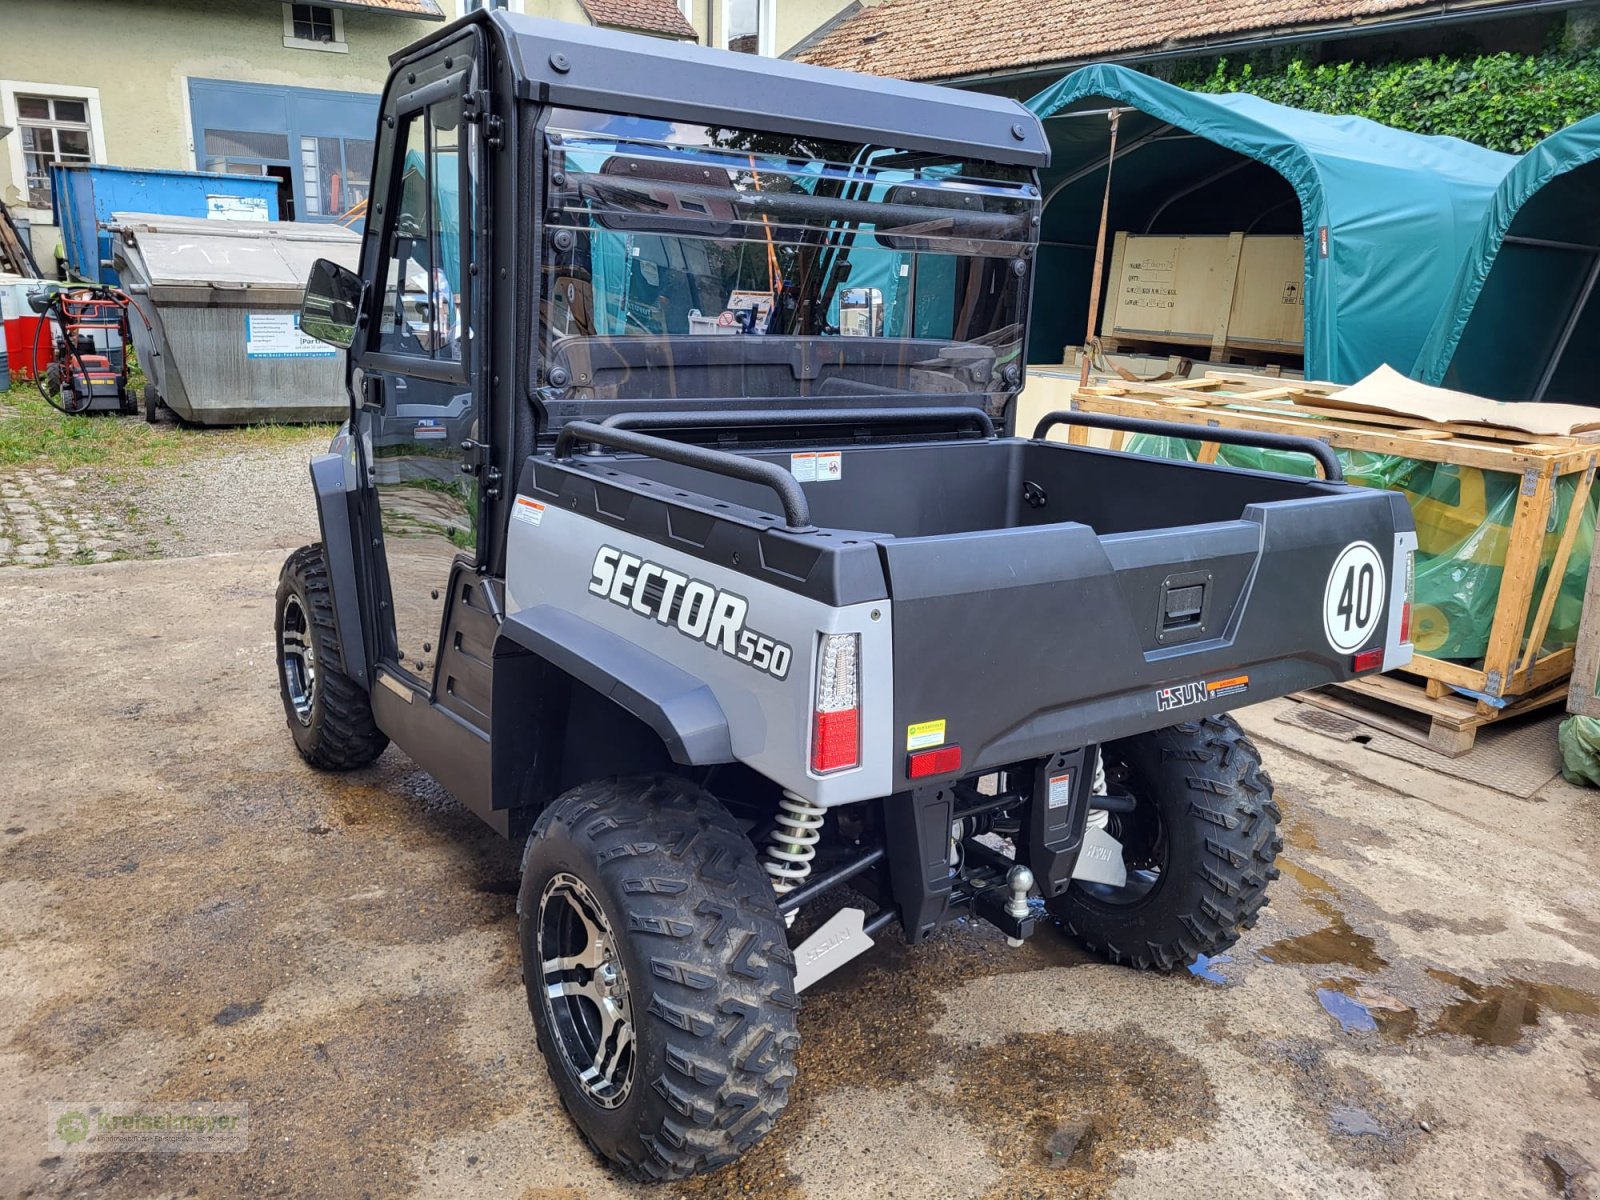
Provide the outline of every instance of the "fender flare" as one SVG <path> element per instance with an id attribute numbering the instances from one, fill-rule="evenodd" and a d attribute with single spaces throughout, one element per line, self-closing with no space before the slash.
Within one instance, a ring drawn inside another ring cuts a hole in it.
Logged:
<path id="1" fill-rule="evenodd" d="M 310 473 L 314 489 L 324 553 L 328 568 L 335 628 L 340 642 L 343 674 L 363 685 L 370 684 L 352 527 L 355 517 L 343 454 L 327 453 L 313 457 L 310 463 Z"/>
<path id="2" fill-rule="evenodd" d="M 660 737 L 674 763 L 699 766 L 735 762 L 727 717 L 711 688 L 691 674 L 614 633 L 560 608 L 539 604 L 508 615 L 501 626 L 494 653 L 497 660 L 516 647 L 533 654 L 603 695 L 645 723 Z"/>

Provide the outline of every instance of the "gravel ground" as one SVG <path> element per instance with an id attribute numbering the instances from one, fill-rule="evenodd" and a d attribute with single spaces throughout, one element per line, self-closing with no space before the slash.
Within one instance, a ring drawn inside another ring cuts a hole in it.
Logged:
<path id="1" fill-rule="evenodd" d="M 99 490 L 109 505 L 136 505 L 139 526 L 148 541 L 144 557 L 175 557 L 305 544 L 318 538 L 317 514 L 307 467 L 312 456 L 327 451 L 328 437 L 320 433 L 292 445 L 200 458 L 178 466 L 130 470 Z"/>
<path id="2" fill-rule="evenodd" d="M 59 470 L 44 465 L 0 468 L 0 566 L 39 566 L 144 558 L 165 558 L 263 548 L 317 540 L 317 518 L 307 470 L 310 457 L 326 450 L 328 437 L 321 430 L 286 445 L 216 454 L 204 452 L 188 461 L 156 467 L 124 467 L 111 472 L 87 467 Z"/>
<path id="3" fill-rule="evenodd" d="M 1033 1200 L 1044 1197 L 1593 1197 L 1600 1152 L 1600 799 L 1555 780 L 1527 802 L 1276 722 L 1281 700 L 1245 711 L 1286 811 L 1284 873 L 1259 926 L 1199 975 L 1149 976 L 1092 962 L 1052 926 L 1013 952 L 994 929 L 961 925 L 914 949 L 889 930 L 875 949 L 805 995 L 794 1101 L 773 1134 L 737 1165 L 679 1188 L 625 1188 L 592 1157 L 565 1118 L 534 1048 L 514 938 L 518 848 L 499 841 L 396 750 L 349 776 L 315 774 L 292 751 L 274 681 L 270 611 L 281 548 L 164 561 L 0 571 L 0 646 L 7 724 L 0 774 L 0 1196 L 124 1198 L 269 1196 L 548 1200 L 774 1197 L 784 1200 Z M 50 1104 L 246 1102 L 251 1133 L 241 1153 L 83 1154 L 51 1147 Z M 214 506 L 216 531 L 185 526 L 189 539 L 257 537 L 263 515 L 221 516 L 227 494 L 295 497 L 275 467 L 197 469 L 187 500 Z"/>

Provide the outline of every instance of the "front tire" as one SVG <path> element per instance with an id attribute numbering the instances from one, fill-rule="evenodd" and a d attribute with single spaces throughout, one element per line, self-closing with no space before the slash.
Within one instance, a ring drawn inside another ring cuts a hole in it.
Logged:
<path id="1" fill-rule="evenodd" d="M 290 731 L 301 757 L 319 769 L 343 771 L 365 766 L 379 758 L 389 740 L 376 726 L 367 691 L 344 673 L 342 653 L 334 618 L 328 567 L 322 545 L 314 544 L 293 552 L 283 566 L 277 591 L 275 627 L 280 690 Z"/>
<path id="2" fill-rule="evenodd" d="M 1109 961 L 1140 969 L 1173 970 L 1226 949 L 1256 923 L 1269 883 L 1280 874 L 1273 862 L 1283 845 L 1276 832 L 1280 817 L 1259 753 L 1232 717 L 1221 714 L 1109 743 L 1102 748 L 1109 790 L 1133 795 L 1134 813 L 1112 815 L 1109 831 L 1123 843 L 1129 881 L 1122 888 L 1076 881 L 1047 907 L 1088 949 Z"/>
<path id="3" fill-rule="evenodd" d="M 543 812 L 526 847 L 518 908 L 524 980 L 540 1049 L 565 1107 L 588 1142 L 630 1178 L 641 1181 L 678 1180 L 731 1162 L 764 1136 L 786 1104 L 798 1042 L 793 962 L 775 896 L 751 843 L 725 808 L 701 787 L 671 776 L 599 780 L 568 792 Z"/>

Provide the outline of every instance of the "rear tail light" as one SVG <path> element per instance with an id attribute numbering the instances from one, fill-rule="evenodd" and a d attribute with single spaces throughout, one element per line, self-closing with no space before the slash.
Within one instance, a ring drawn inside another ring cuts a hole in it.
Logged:
<path id="1" fill-rule="evenodd" d="M 822 638 L 817 668 L 812 727 L 811 769 L 820 774 L 856 767 L 859 763 L 859 715 L 860 693 L 858 664 L 860 639 L 858 634 L 829 634 Z"/>

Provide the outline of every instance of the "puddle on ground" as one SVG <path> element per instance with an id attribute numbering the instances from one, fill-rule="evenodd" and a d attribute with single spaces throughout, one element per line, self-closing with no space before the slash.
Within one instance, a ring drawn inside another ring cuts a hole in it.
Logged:
<path id="1" fill-rule="evenodd" d="M 1416 1033 L 1417 1017 L 1415 1011 L 1408 1005 L 1373 985 L 1353 978 L 1336 978 L 1323 981 L 1315 990 L 1316 997 L 1324 1010 L 1348 1033 L 1376 1033 L 1386 1041 L 1404 1041 Z"/>
<path id="2" fill-rule="evenodd" d="M 1600 997 L 1573 987 L 1514 978 L 1498 984 L 1483 984 L 1443 970 L 1428 969 L 1427 975 L 1461 993 L 1426 1029 L 1420 1029 L 1416 1010 L 1374 985 L 1350 977 L 1325 980 L 1314 990 L 1321 1007 L 1348 1033 L 1377 1033 L 1384 1041 L 1401 1042 L 1422 1035 L 1452 1034 L 1467 1038 L 1481 1046 L 1509 1047 L 1520 1042 L 1527 1028 L 1538 1025 L 1541 1014 L 1600 1016 Z"/>
<path id="3" fill-rule="evenodd" d="M 1221 972 L 1216 970 L 1216 966 L 1233 962 L 1234 958 L 1230 955 L 1208 956 L 1202 953 L 1197 955 L 1196 960 L 1188 965 L 1188 970 L 1195 978 L 1214 984 L 1227 986 L 1229 981 Z"/>
<path id="4" fill-rule="evenodd" d="M 1287 859 L 1281 857 L 1276 860 L 1276 864 L 1283 874 L 1295 880 L 1308 892 L 1321 892 L 1332 893 L 1336 890 L 1326 879 Z"/>
<path id="5" fill-rule="evenodd" d="M 1304 890 L 1306 904 L 1329 921 L 1324 928 L 1305 934 L 1279 940 L 1258 951 L 1258 956 L 1270 962 L 1323 965 L 1340 964 L 1371 972 L 1382 969 L 1388 963 L 1377 951 L 1374 938 L 1353 929 L 1346 918 L 1328 898 L 1338 894 L 1325 879 L 1281 858 L 1277 863 L 1284 874 L 1294 879 Z"/>
<path id="6" fill-rule="evenodd" d="M 1316 993 L 1317 999 L 1326 1012 L 1331 1015 L 1346 1033 L 1376 1032 L 1377 1024 L 1369 1009 L 1358 1001 L 1342 992 L 1331 988 L 1317 988 Z"/>
<path id="7" fill-rule="evenodd" d="M 1386 1130 L 1366 1109 L 1358 1105 L 1340 1105 L 1331 1109 L 1328 1115 L 1329 1125 L 1333 1132 L 1349 1136 L 1385 1136 Z"/>
<path id="8" fill-rule="evenodd" d="M 1511 979 L 1499 984 L 1481 984 L 1448 972 L 1430 969 L 1427 973 L 1433 978 L 1464 993 L 1464 997 L 1448 1005 L 1428 1030 L 1428 1034 L 1447 1033 L 1470 1038 L 1476 1045 L 1508 1047 L 1520 1041 L 1526 1028 L 1538 1024 L 1541 1013 L 1600 1016 L 1600 997 L 1571 987 L 1521 979 Z"/>

